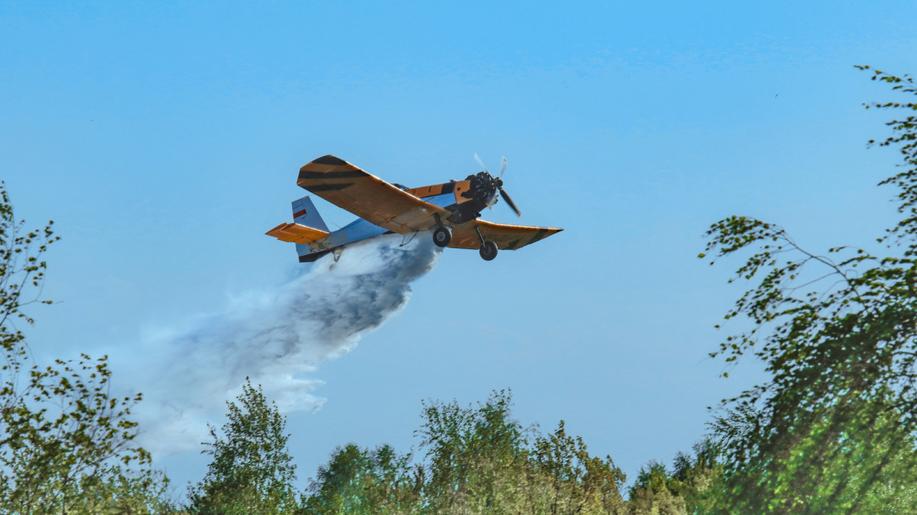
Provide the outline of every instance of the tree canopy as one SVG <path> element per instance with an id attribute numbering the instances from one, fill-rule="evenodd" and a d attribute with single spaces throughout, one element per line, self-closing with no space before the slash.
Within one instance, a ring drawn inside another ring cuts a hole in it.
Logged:
<path id="1" fill-rule="evenodd" d="M 260 386 L 254 387 L 247 378 L 237 399 L 227 403 L 227 421 L 222 427 L 222 434 L 211 426 L 210 431 L 212 441 L 206 444 L 204 453 L 211 456 L 212 460 L 202 481 L 190 490 L 191 512 L 209 514 L 242 514 L 256 513 L 271 514 L 294 513 L 298 506 L 294 488 L 295 468 L 287 448 L 288 435 L 285 431 L 285 419 L 275 404 L 268 402 Z"/>
<path id="2" fill-rule="evenodd" d="M 738 269 L 735 278 L 758 283 L 740 297 L 725 319 L 745 318 L 751 329 L 727 336 L 713 355 L 734 363 L 751 353 L 765 363 L 770 379 L 724 402 L 725 412 L 712 426 L 722 452 L 728 488 L 722 507 L 734 510 L 764 512 L 877 512 L 917 505 L 917 456 L 915 450 L 917 403 L 914 386 L 917 351 L 917 296 L 915 288 L 917 249 L 917 106 L 913 99 L 917 91 L 910 76 L 900 77 L 862 66 L 877 81 L 890 85 L 893 92 L 905 95 L 906 100 L 871 103 L 866 107 L 904 113 L 887 124 L 893 133 L 877 144 L 898 149 L 903 157 L 900 171 L 879 184 L 895 188 L 900 220 L 877 239 L 887 251 L 879 256 L 859 247 L 836 246 L 823 253 L 807 249 L 776 224 L 741 216 L 732 216 L 713 224 L 707 232 L 710 241 L 701 257 L 712 256 L 711 264 L 741 251 L 750 250 L 751 254 Z"/>
<path id="3" fill-rule="evenodd" d="M 43 257 L 49 246 L 58 240 L 50 221 L 41 229 L 26 230 L 24 221 L 17 219 L 5 186 L 0 182 L 0 346 L 3 352 L 0 367 L 0 511 L 23 513 L 46 512 L 97 512 L 110 509 L 134 512 L 167 511 L 171 506 L 164 496 L 167 484 L 164 476 L 151 470 L 149 453 L 135 443 L 137 424 L 131 417 L 131 407 L 141 399 L 140 395 L 118 397 L 110 393 L 111 372 L 105 356 L 95 359 L 83 353 L 75 360 L 56 359 L 44 366 L 34 358 L 19 324 L 33 325 L 34 319 L 27 311 L 30 306 L 51 303 L 40 296 L 47 264 Z"/>
<path id="4" fill-rule="evenodd" d="M 416 432 L 423 458 L 412 465 L 412 454 L 399 455 L 387 445 L 372 451 L 349 445 L 337 450 L 312 483 L 305 507 L 309 513 L 542 513 L 561 514 L 626 513 L 626 505 L 619 491 L 626 477 L 610 458 L 591 455 L 582 439 L 569 434 L 562 420 L 553 432 L 544 435 L 533 427 L 525 427 L 511 417 L 511 395 L 500 390 L 477 406 L 463 406 L 456 403 L 429 402 L 424 405 L 420 428 Z"/>

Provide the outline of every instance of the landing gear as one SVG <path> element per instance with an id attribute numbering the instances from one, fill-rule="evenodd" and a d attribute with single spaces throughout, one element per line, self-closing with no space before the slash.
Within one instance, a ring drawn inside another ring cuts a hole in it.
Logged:
<path id="1" fill-rule="evenodd" d="M 479 251 L 481 258 L 487 261 L 493 260 L 496 256 L 498 252 L 498 248 L 495 242 L 486 239 L 481 232 L 479 227 L 475 225 L 474 230 L 478 237 L 481 243 L 481 246 Z"/>
<path id="2" fill-rule="evenodd" d="M 493 260 L 497 256 L 498 250 L 497 244 L 492 241 L 488 240 L 484 241 L 479 251 L 481 258 L 487 261 Z"/>
<path id="3" fill-rule="evenodd" d="M 452 233 L 449 228 L 444 226 L 440 226 L 435 229 L 433 233 L 433 243 L 439 247 L 447 247 L 451 241 Z"/>

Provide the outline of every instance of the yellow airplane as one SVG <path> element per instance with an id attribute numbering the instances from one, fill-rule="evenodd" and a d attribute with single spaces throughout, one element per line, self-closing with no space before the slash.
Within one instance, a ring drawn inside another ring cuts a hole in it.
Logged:
<path id="1" fill-rule="evenodd" d="M 296 181 L 299 186 L 356 215 L 359 219 L 331 233 L 308 196 L 293 202 L 293 223 L 281 223 L 266 233 L 282 241 L 295 243 L 300 262 L 311 262 L 332 251 L 336 259 L 347 245 L 389 233 L 409 234 L 432 230 L 432 238 L 436 246 L 469 249 L 478 249 L 482 258 L 489 261 L 495 258 L 499 249 L 516 250 L 559 232 L 560 228 L 499 224 L 479 219 L 482 210 L 496 203 L 498 193 L 519 217 L 521 213 L 504 189 L 501 177 L 492 175 L 485 169 L 462 180 L 413 188 L 387 182 L 335 156 L 325 155 L 303 166 Z"/>

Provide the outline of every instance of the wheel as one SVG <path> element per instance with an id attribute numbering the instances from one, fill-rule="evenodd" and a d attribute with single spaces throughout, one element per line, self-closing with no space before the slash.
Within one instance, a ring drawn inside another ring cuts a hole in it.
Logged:
<path id="1" fill-rule="evenodd" d="M 487 261 L 493 260 L 497 256 L 498 248 L 496 244 L 492 241 L 487 240 L 480 248 L 480 254 L 481 258 Z"/>
<path id="2" fill-rule="evenodd" d="M 433 233 L 433 240 L 436 245 L 440 247 L 447 247 L 451 240 L 452 234 L 450 229 L 442 226 L 435 229 Z"/>

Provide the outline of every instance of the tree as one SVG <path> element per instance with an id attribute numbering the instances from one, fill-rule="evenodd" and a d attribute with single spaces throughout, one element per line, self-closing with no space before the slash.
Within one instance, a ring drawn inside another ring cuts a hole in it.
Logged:
<path id="1" fill-rule="evenodd" d="M 111 372 L 104 357 L 95 360 L 83 353 L 77 361 L 56 359 L 51 365 L 41 366 L 33 359 L 24 334 L 17 324 L 31 325 L 35 321 L 25 310 L 30 305 L 51 303 L 39 297 L 47 265 L 42 256 L 57 239 L 51 221 L 41 229 L 24 231 L 25 223 L 17 219 L 5 187 L 0 182 L 0 345 L 2 352 L 0 371 L 0 510 L 21 513 L 61 511 L 96 512 L 110 510 L 137 512 L 165 511 L 170 507 L 163 497 L 167 484 L 165 477 L 151 470 L 149 453 L 134 444 L 137 424 L 130 418 L 132 406 L 141 399 L 140 395 L 119 397 L 110 395 Z"/>
<path id="2" fill-rule="evenodd" d="M 707 439 L 693 446 L 693 455 L 679 452 L 674 459 L 673 470 L 668 482 L 668 488 L 675 494 L 683 499 L 688 513 L 708 513 L 712 511 L 718 498 L 722 495 L 721 489 L 722 483 L 722 466 L 719 460 L 720 453 L 716 446 L 711 440 Z"/>
<path id="3" fill-rule="evenodd" d="M 670 487 L 670 478 L 664 465 L 658 462 L 653 461 L 639 471 L 638 476 L 629 493 L 629 512 L 636 515 L 650 514 L 655 515 L 683 515 L 687 513 L 684 499 L 672 491 Z"/>
<path id="4" fill-rule="evenodd" d="M 528 476 L 526 468 L 528 456 L 526 430 L 510 416 L 511 398 L 509 392 L 494 392 L 487 401 L 474 408 L 465 408 L 456 403 L 425 403 L 423 413 L 423 422 L 418 434 L 421 438 L 421 446 L 427 449 L 428 470 L 429 475 L 424 494 L 433 512 L 496 513 L 512 511 L 535 501 L 526 495 L 533 493 L 525 487 Z"/>
<path id="5" fill-rule="evenodd" d="M 298 507 L 294 487 L 295 467 L 287 449 L 289 435 L 285 433 L 285 418 L 274 403 L 268 403 L 260 386 L 255 389 L 247 378 L 235 402 L 227 402 L 227 421 L 222 427 L 222 435 L 211 425 L 210 432 L 212 439 L 203 452 L 213 457 L 204 479 L 189 491 L 191 502 L 190 510 L 194 513 L 243 514 L 255 513 L 266 514 L 294 513 Z"/>
<path id="6" fill-rule="evenodd" d="M 626 478 L 624 472 L 615 466 L 610 456 L 603 458 L 590 455 L 586 445 L 581 437 L 568 435 L 565 423 L 562 419 L 553 433 L 536 437 L 530 456 L 536 472 L 547 479 L 549 486 L 548 513 L 611 513 L 624 512 L 624 502 L 619 490 Z"/>
<path id="7" fill-rule="evenodd" d="M 671 474 L 663 464 L 653 461 L 641 469 L 629 493 L 629 509 L 632 514 L 654 514 L 709 513 L 715 511 L 716 503 L 722 493 L 720 489 L 721 466 L 718 460 L 718 453 L 713 443 L 707 439 L 695 445 L 693 455 L 680 453 L 675 457 Z"/>
<path id="8" fill-rule="evenodd" d="M 590 455 L 581 437 L 569 435 L 562 421 L 553 433 L 542 435 L 534 428 L 526 428 L 511 417 L 511 396 L 507 391 L 492 392 L 486 401 L 475 406 L 428 402 L 424 404 L 421 427 L 416 433 L 425 452 L 422 461 L 411 466 L 412 454 L 399 456 L 387 445 L 370 452 L 351 444 L 337 450 L 328 465 L 321 467 L 304 503 L 306 513 L 338 514 L 385 513 L 485 514 L 500 513 L 577 514 L 627 513 L 619 489 L 625 478 L 609 457 L 601 458 Z"/>
<path id="9" fill-rule="evenodd" d="M 543 435 L 533 427 L 527 429 L 511 417 L 511 395 L 505 391 L 492 392 L 487 401 L 475 407 L 463 407 L 455 403 L 427 403 L 424 407 L 423 423 L 420 430 L 421 444 L 426 450 L 428 479 L 424 489 L 427 505 L 433 513 L 535 513 L 568 514 L 623 513 L 625 508 L 619 489 L 625 479 L 624 473 L 616 467 L 610 457 L 599 458 L 590 454 L 582 438 L 568 434 L 565 423 L 561 421 L 552 433 Z"/>
<path id="10" fill-rule="evenodd" d="M 311 482 L 309 495 L 304 500 L 305 513 L 320 514 L 347 514 L 360 515 L 420 513 L 422 509 L 421 493 L 423 484 L 423 472 L 410 465 L 411 455 L 399 456 L 392 447 L 385 445 L 372 451 L 361 449 L 357 445 L 350 444 L 335 450 L 328 465 L 320 467 L 316 478 Z"/>
<path id="11" fill-rule="evenodd" d="M 885 247 L 885 256 L 874 255 L 864 249 L 840 246 L 821 254 L 802 247 L 779 225 L 736 215 L 711 225 L 705 255 L 713 255 L 712 263 L 748 248 L 753 252 L 736 273 L 736 278 L 760 281 L 742 296 L 724 318 L 746 317 L 752 329 L 728 336 L 714 355 L 731 364 L 751 352 L 765 363 L 771 379 L 724 402 L 725 412 L 713 423 L 713 431 L 723 451 L 727 492 L 721 507 L 727 510 L 763 512 L 882 512 L 917 505 L 917 454 L 917 394 L 915 387 L 917 348 L 917 121 L 917 101 L 870 103 L 867 107 L 905 112 L 904 117 L 887 122 L 893 133 L 878 145 L 898 148 L 903 158 L 900 172 L 879 183 L 896 188 L 900 221 L 877 240 Z M 917 90 L 910 76 L 898 77 L 874 69 L 872 79 L 890 85 L 893 91 L 914 98 Z"/>

